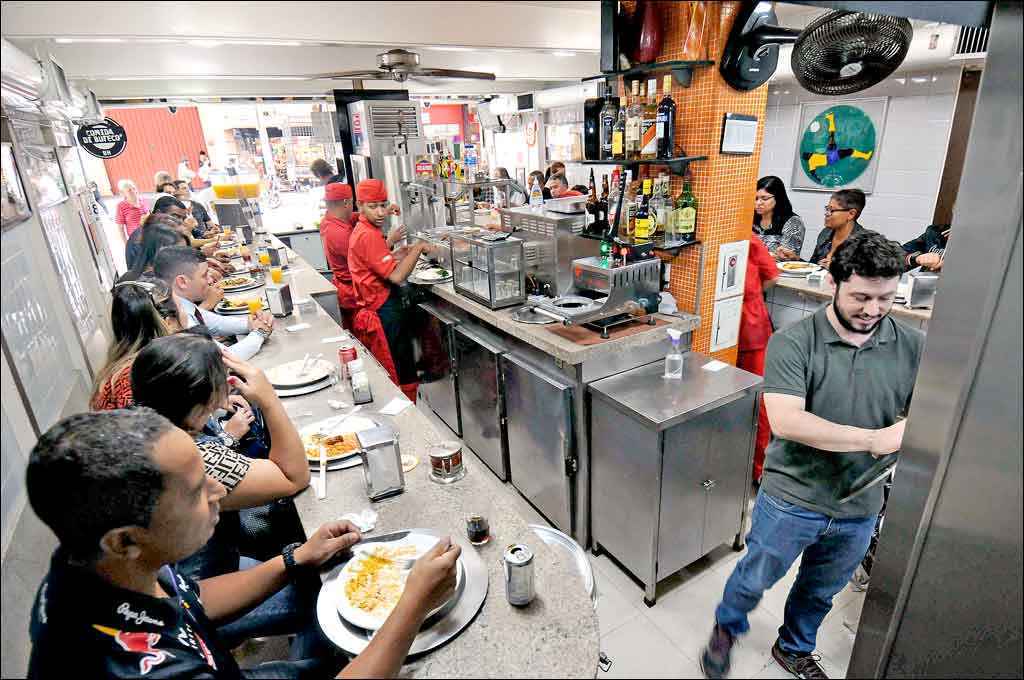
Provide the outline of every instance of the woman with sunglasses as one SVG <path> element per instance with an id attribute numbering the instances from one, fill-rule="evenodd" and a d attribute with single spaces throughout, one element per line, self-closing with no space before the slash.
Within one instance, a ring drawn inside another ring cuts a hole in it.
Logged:
<path id="1" fill-rule="evenodd" d="M 90 403 L 91 410 L 107 410 L 124 408 L 132 404 L 131 371 L 135 356 L 153 340 L 182 330 L 177 308 L 165 285 L 157 279 L 146 279 L 119 283 L 113 287 L 111 317 L 114 341 L 109 350 L 106 363 L 97 374 Z"/>
<path id="2" fill-rule="evenodd" d="M 802 220 L 794 211 L 782 180 L 775 176 L 765 176 L 758 180 L 756 187 L 753 226 L 753 233 L 759 237 L 774 258 L 781 261 L 798 259 L 805 236 L 806 229 Z"/>

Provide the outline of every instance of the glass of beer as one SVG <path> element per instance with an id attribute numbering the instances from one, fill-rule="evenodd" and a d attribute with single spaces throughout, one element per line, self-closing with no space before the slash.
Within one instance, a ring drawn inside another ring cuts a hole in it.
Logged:
<path id="1" fill-rule="evenodd" d="M 262 299 L 258 298 L 254 299 L 247 300 L 247 304 L 248 310 L 250 315 L 255 315 L 262 311 L 263 305 Z"/>
<path id="2" fill-rule="evenodd" d="M 271 279 L 273 283 L 278 284 L 282 283 L 283 277 L 283 272 L 282 268 L 278 266 L 274 266 L 269 268 Z"/>

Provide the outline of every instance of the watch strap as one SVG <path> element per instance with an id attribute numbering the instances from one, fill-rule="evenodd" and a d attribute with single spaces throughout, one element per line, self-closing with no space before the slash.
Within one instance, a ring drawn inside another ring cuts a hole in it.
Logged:
<path id="1" fill-rule="evenodd" d="M 294 559 L 294 551 L 302 544 L 298 542 L 294 542 L 284 547 L 282 551 L 282 556 L 286 572 L 289 576 L 293 576 L 298 572 L 299 568 Z"/>

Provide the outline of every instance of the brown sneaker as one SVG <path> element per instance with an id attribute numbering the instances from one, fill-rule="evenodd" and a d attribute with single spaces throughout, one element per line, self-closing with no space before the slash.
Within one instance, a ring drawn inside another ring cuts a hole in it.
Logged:
<path id="1" fill-rule="evenodd" d="M 812 654 L 800 655 L 789 654 L 781 649 L 777 639 L 771 650 L 773 657 L 779 666 L 797 678 L 808 679 L 829 679 L 820 663 L 820 656 Z"/>
<path id="2" fill-rule="evenodd" d="M 710 640 L 700 656 L 700 665 L 705 677 L 711 679 L 725 678 L 729 674 L 731 651 L 734 641 L 733 636 L 716 624 L 712 632 Z"/>

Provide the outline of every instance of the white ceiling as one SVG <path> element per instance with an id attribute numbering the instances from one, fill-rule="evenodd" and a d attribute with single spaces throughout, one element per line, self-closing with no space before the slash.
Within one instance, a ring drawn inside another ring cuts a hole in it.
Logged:
<path id="1" fill-rule="evenodd" d="M 101 99 L 211 95 L 229 96 L 325 94 L 335 87 L 350 87 L 350 81 L 304 80 L 303 75 L 375 67 L 377 53 L 396 46 L 419 51 L 423 66 L 494 72 L 497 81 L 445 80 L 399 84 L 389 81 L 364 81 L 364 87 L 407 88 L 412 92 L 439 94 L 483 94 L 522 92 L 575 82 L 597 72 L 600 31 L 600 2 L 554 2 L 21 2 L 4 0 L 2 7 L 2 36 L 37 58 L 51 53 L 63 65 L 68 77 L 95 91 Z"/>

